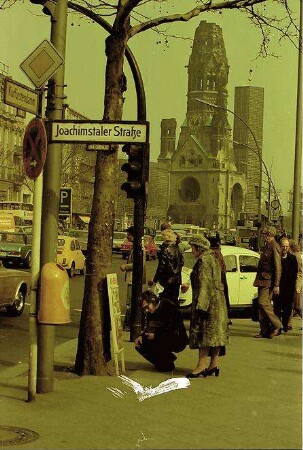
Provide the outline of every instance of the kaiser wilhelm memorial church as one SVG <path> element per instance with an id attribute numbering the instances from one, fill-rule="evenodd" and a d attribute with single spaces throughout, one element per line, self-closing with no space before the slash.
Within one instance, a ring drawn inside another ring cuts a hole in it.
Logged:
<path id="1" fill-rule="evenodd" d="M 176 137 L 177 124 L 175 118 L 163 119 L 161 123 L 161 145 L 158 163 L 153 163 L 167 175 L 167 214 L 174 223 L 193 223 L 207 228 L 229 229 L 235 226 L 240 213 L 244 211 L 256 216 L 258 205 L 258 190 L 260 174 L 260 163 L 263 133 L 263 117 L 264 91 L 262 87 L 244 86 L 236 87 L 233 121 L 233 132 L 228 120 L 227 103 L 228 93 L 227 89 L 229 70 L 222 30 L 217 24 L 201 21 L 195 33 L 192 51 L 188 65 L 188 85 L 186 118 L 182 124 L 178 143 Z M 157 176 L 151 166 L 151 196 L 154 190 L 152 185 Z"/>

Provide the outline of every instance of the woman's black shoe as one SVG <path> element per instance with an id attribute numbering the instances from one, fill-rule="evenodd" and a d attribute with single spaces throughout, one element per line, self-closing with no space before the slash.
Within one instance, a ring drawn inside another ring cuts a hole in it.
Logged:
<path id="1" fill-rule="evenodd" d="M 207 375 L 206 376 L 207 369 L 203 369 L 203 370 L 197 373 L 192 373 L 192 372 L 187 374 L 186 377 L 187 378 L 193 378 L 206 377 Z"/>
<path id="2" fill-rule="evenodd" d="M 215 368 L 207 369 L 206 368 L 206 372 L 205 376 L 210 376 L 214 374 L 216 377 L 219 376 L 219 367 L 213 367 Z"/>

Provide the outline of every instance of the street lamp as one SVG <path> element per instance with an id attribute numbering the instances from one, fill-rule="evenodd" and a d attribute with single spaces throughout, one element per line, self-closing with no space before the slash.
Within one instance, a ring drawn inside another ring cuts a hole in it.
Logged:
<path id="1" fill-rule="evenodd" d="M 292 229 L 292 236 L 297 242 L 299 239 L 301 207 L 301 181 L 302 159 L 302 25 L 303 19 L 302 4 L 302 0 L 300 0 L 300 22 L 299 37 L 298 60 L 298 68 L 297 91 L 296 127 L 295 153 L 294 164 L 294 173 L 293 196 L 293 206 Z"/>
<path id="2" fill-rule="evenodd" d="M 201 99 L 195 98 L 195 100 L 206 105 L 210 106 L 211 108 L 220 109 L 224 110 L 231 113 L 232 114 L 240 120 L 240 122 L 244 124 L 250 132 L 252 136 L 255 143 L 257 149 L 257 153 L 259 160 L 259 165 L 260 165 L 259 169 L 258 202 L 258 245 L 259 247 L 260 239 L 261 216 L 261 204 L 262 182 L 262 161 L 261 150 L 259 146 L 255 135 L 253 131 L 247 123 L 237 114 L 233 111 L 224 106 L 218 105 L 216 105 Z"/>
<path id="3" fill-rule="evenodd" d="M 281 203 L 274 184 L 267 167 L 263 159 L 264 158 L 261 158 L 263 167 L 262 171 L 267 177 L 268 182 L 269 196 L 268 203 L 270 203 L 270 195 L 271 189 L 273 190 L 275 198 L 275 200 L 277 200 L 280 213 L 282 213 L 282 208 Z M 244 143 L 240 143 L 234 140 L 232 140 L 232 142 L 238 145 L 247 147 L 248 148 L 258 156 L 259 156 L 259 153 L 253 148 Z M 241 161 L 242 165 L 243 163 L 249 165 L 248 163 L 244 163 L 244 161 Z M 269 221 L 269 216 L 268 219 Z"/>

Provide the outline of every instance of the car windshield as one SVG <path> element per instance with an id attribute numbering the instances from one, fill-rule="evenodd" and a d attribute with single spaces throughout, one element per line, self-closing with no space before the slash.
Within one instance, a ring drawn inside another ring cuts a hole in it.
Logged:
<path id="1" fill-rule="evenodd" d="M 113 239 L 125 239 L 127 237 L 127 233 L 123 232 L 114 232 Z"/>
<path id="2" fill-rule="evenodd" d="M 5 233 L 1 233 L 0 236 L 0 241 L 3 242 L 11 243 L 24 244 L 24 236 L 23 234 Z"/>
<path id="3" fill-rule="evenodd" d="M 87 239 L 88 237 L 88 231 L 82 230 L 70 230 L 68 234 L 68 236 L 74 237 L 82 239 Z"/>

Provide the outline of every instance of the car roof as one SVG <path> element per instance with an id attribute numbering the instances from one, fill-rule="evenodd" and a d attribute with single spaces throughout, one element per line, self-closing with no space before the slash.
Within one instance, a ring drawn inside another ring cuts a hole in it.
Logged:
<path id="1" fill-rule="evenodd" d="M 221 252 L 223 256 L 228 255 L 246 255 L 260 257 L 260 254 L 249 249 L 244 248 L 235 246 L 221 245 L 220 248 Z M 189 250 L 185 250 L 185 253 L 190 253 L 191 251 L 191 249 L 187 249 Z"/>
<path id="2" fill-rule="evenodd" d="M 242 247 L 222 245 L 221 247 L 221 251 L 223 255 L 231 254 L 238 255 L 244 255 L 242 254 L 260 257 L 259 253 L 253 251 L 249 249 L 243 248 Z"/>

